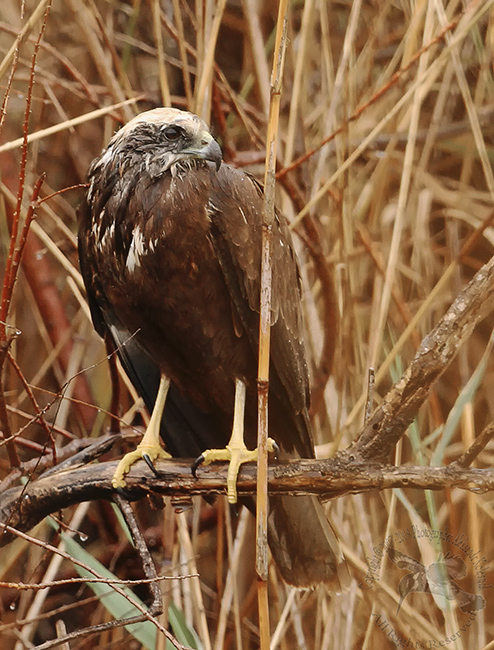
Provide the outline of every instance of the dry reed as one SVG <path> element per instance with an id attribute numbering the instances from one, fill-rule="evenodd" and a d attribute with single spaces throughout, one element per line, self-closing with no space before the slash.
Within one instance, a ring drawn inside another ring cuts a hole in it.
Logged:
<path id="1" fill-rule="evenodd" d="M 314 385 L 313 420 L 319 455 L 329 455 L 351 443 L 363 424 L 369 366 L 376 368 L 376 404 L 412 359 L 420 340 L 439 320 L 464 285 L 494 252 L 492 147 L 494 14 L 492 0 L 460 3 L 453 1 L 351 3 L 322 0 L 290 1 L 288 43 L 282 86 L 278 150 L 277 203 L 291 220 L 303 269 L 308 346 Z M 36 60 L 34 86 L 29 82 L 32 60 L 48 1 L 20 3 L 3 0 L 0 9 L 0 78 L 3 106 L 0 118 L 0 193 L 1 265 L 5 269 L 16 203 L 20 204 L 20 228 L 29 212 L 37 179 L 45 173 L 42 198 L 84 182 L 86 169 L 117 127 L 137 112 L 167 102 L 196 111 L 211 123 L 229 163 L 243 166 L 262 179 L 268 121 L 269 84 L 279 3 L 272 0 L 183 0 L 116 3 L 76 0 L 51 5 Z M 268 578 L 271 648 L 321 650 L 448 647 L 456 650 L 490 648 L 494 634 L 491 561 L 494 508 L 489 495 L 452 489 L 436 493 L 404 489 L 353 495 L 329 502 L 328 509 L 355 578 L 349 591 L 337 596 L 323 589 L 299 593 L 285 586 L 271 564 Z M 97 436 L 110 425 L 104 412 L 111 400 L 105 350 L 92 328 L 83 298 L 74 236 L 80 187 L 35 204 L 37 215 L 24 250 L 24 266 L 16 284 L 7 322 L 19 333 L 9 339 L 10 351 L 25 382 L 7 358 L 2 379 L 9 424 L 21 462 L 50 453 L 76 437 Z M 232 518 L 222 504 L 210 505 L 197 499 L 184 514 L 152 509 L 143 501 L 136 510 L 159 573 L 177 578 L 162 584 L 165 628 L 177 610 L 204 648 L 259 648 L 259 622 L 255 590 L 255 530 L 249 517 Z M 494 417 L 494 361 L 490 352 L 494 320 L 491 315 L 477 328 L 438 383 L 396 450 L 395 463 L 442 465 L 457 459 Z M 111 615 L 81 582 L 53 585 L 40 592 L 16 589 L 15 584 L 49 582 L 77 576 L 71 563 L 21 537 L 0 552 L 0 594 L 0 636 L 3 648 L 33 647 L 57 636 L 57 620 L 70 631 L 108 621 Z M 103 501 L 63 512 L 63 526 L 91 555 L 121 578 L 142 578 L 142 570 L 112 508 Z M 427 568 L 448 552 L 464 558 L 466 571 L 449 576 L 466 593 L 484 597 L 486 606 L 468 614 L 443 595 L 405 589 L 406 570 L 381 554 L 382 544 L 391 535 L 396 548 Z M 131 633 L 118 628 L 72 642 L 71 648 L 123 647 Z M 143 407 L 128 384 L 122 396 L 122 427 L 129 427 Z M 43 522 L 31 534 L 56 546 L 65 543 Z M 490 467 L 494 446 L 491 442 L 476 460 L 478 467 Z M 0 479 L 12 469 L 2 444 Z M 31 101 L 28 138 L 22 134 L 27 100 Z M 340 314 L 337 332 L 327 318 L 332 308 Z M 477 229 L 482 229 L 467 251 L 462 247 Z M 433 530 L 443 533 L 441 546 L 433 538 Z M 335 286 L 334 297 L 328 287 L 330 274 Z M 146 600 L 144 585 L 134 591 Z M 332 374 L 326 372 L 334 352 Z"/>

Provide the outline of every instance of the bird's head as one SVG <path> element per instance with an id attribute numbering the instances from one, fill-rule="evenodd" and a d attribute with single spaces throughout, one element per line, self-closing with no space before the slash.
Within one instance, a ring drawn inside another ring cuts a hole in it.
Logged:
<path id="1" fill-rule="evenodd" d="M 119 165 L 142 165 L 154 176 L 162 174 L 169 170 L 173 172 L 177 163 L 187 163 L 193 160 L 212 161 L 218 170 L 222 161 L 222 150 L 210 133 L 206 124 L 197 116 L 189 112 L 171 108 L 157 108 L 140 114 L 125 125 L 114 135 L 107 148 L 96 163 L 96 167 L 103 167 L 110 163 Z"/>

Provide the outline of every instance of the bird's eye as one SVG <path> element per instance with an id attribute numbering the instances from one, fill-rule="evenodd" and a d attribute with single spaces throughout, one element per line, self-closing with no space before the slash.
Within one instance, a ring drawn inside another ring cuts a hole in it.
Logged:
<path id="1" fill-rule="evenodd" d="M 164 129 L 164 135 L 168 141 L 176 141 L 180 137 L 182 133 L 182 129 L 178 127 L 174 126 L 169 126 Z"/>

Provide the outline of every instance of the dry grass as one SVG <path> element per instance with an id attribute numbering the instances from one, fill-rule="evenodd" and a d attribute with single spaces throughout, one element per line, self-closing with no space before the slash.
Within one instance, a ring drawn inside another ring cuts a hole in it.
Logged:
<path id="1" fill-rule="evenodd" d="M 308 151 L 314 154 L 278 179 L 278 204 L 292 220 L 304 269 L 308 337 L 315 383 L 324 375 L 319 356 L 335 349 L 333 373 L 323 392 L 317 390 L 314 423 L 320 454 L 330 454 L 352 441 L 362 425 L 369 366 L 376 367 L 376 401 L 397 380 L 421 341 L 475 271 L 493 255 L 492 103 L 494 98 L 493 60 L 493 2 L 337 2 L 291 1 L 278 142 L 279 172 Z M 70 0 L 52 5 L 37 60 L 31 110 L 23 203 L 26 211 L 38 175 L 46 173 L 42 195 L 83 182 L 89 162 L 100 152 L 114 130 L 137 112 L 166 102 L 195 111 L 210 122 L 231 164 L 243 165 L 262 179 L 277 2 L 249 0 L 136 0 L 131 4 Z M 378 547 L 388 535 L 394 535 L 396 548 L 429 566 L 440 552 L 480 551 L 458 583 L 468 592 L 476 592 L 480 568 L 485 570 L 485 588 L 492 580 L 494 506 L 489 495 L 453 491 L 432 493 L 398 490 L 343 498 L 328 506 L 355 578 L 351 591 L 337 596 L 321 591 L 298 593 L 286 587 L 270 567 L 271 648 L 332 649 L 414 647 L 483 648 L 494 639 L 493 598 L 489 588 L 480 590 L 488 605 L 471 616 L 437 595 L 410 592 L 397 615 L 399 581 L 407 574 L 386 560 L 378 567 L 379 576 L 365 582 L 368 563 L 379 559 Z M 91 326 L 78 269 L 74 232 L 80 188 L 43 202 L 29 238 L 8 321 L 20 331 L 10 349 L 60 446 L 73 437 L 96 436 L 108 426 L 109 382 L 104 348 Z M 220 499 L 214 507 L 198 501 L 184 515 L 139 504 L 139 517 L 160 573 L 175 576 L 199 572 L 200 578 L 163 583 L 164 602 L 176 605 L 205 648 L 259 648 L 259 631 L 254 579 L 253 520 L 243 514 L 234 521 Z M 396 451 L 396 463 L 445 464 L 458 457 L 494 415 L 494 361 L 489 353 L 494 319 L 486 320 L 461 350 Z M 0 9 L 0 85 L 5 97 L 0 144 L 2 267 L 8 256 L 8 231 L 19 192 L 22 138 L 32 56 L 47 2 L 28 2 L 22 19 L 16 0 L 3 0 Z M 70 630 L 106 621 L 111 617 L 87 586 L 78 583 L 37 592 L 0 589 L 0 636 L 3 648 L 25 648 L 55 637 L 57 620 Z M 102 501 L 63 512 L 64 523 L 81 532 L 83 548 L 120 577 L 137 578 L 143 574 L 111 507 Z M 5 363 L 3 379 L 11 432 L 18 433 L 16 450 L 23 462 L 50 450 L 46 429 L 31 420 L 36 408 L 11 363 Z M 73 566 L 21 538 L 0 552 L 0 581 L 37 583 L 76 576 Z M 141 647 L 123 628 L 72 643 L 71 648 Z M 327 288 L 320 270 L 330 268 L 334 279 L 341 326 L 328 345 Z M 437 530 L 463 536 L 464 549 L 445 540 L 441 549 L 426 537 L 410 538 L 414 531 Z M 130 423 L 140 406 L 132 393 L 125 393 L 122 421 Z M 55 545 L 61 541 L 44 522 L 32 534 Z M 463 242 L 485 222 L 487 226 L 467 253 L 458 257 Z M 494 447 L 490 444 L 477 461 L 480 467 L 492 464 Z M 9 457 L 1 450 L 1 479 L 10 473 Z"/>

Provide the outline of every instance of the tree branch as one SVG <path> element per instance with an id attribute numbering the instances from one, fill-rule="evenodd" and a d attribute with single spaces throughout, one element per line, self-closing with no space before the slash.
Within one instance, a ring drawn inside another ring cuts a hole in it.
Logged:
<path id="1" fill-rule="evenodd" d="M 468 339 L 474 328 L 494 307 L 494 256 L 477 273 L 455 300 L 445 315 L 438 324 L 423 340 L 413 360 L 402 377 L 391 389 L 364 428 L 358 439 L 349 449 L 350 453 L 373 462 L 385 462 L 399 440 L 403 435 L 430 393 L 432 386 L 456 355 L 462 344 Z"/>
<path id="2" fill-rule="evenodd" d="M 316 494 L 329 498 L 349 494 L 400 487 L 437 490 L 454 487 L 480 492 L 485 492 L 494 489 L 494 469 L 479 469 L 465 468 L 455 463 L 445 467 L 403 466 L 382 466 L 352 461 L 345 451 L 331 459 L 272 462 L 268 472 L 268 485 L 270 494 L 287 494 L 291 495 Z M 22 531 L 27 531 L 49 514 L 79 502 L 98 499 L 113 500 L 115 493 L 110 481 L 118 463 L 111 461 L 48 474 L 23 487 L 13 488 L 0 495 L 0 524 L 7 524 Z M 226 494 L 227 464 L 221 464 L 200 468 L 198 480 L 191 475 L 191 460 L 160 460 L 155 464 L 162 477 L 156 478 L 143 461 L 133 466 L 127 478 L 126 496 L 130 500 L 138 500 L 151 493 L 179 497 L 210 494 Z M 255 463 L 242 466 L 237 485 L 239 498 L 255 495 L 257 475 Z M 13 540 L 12 533 L 4 532 L 0 539 L 0 547 Z"/>

